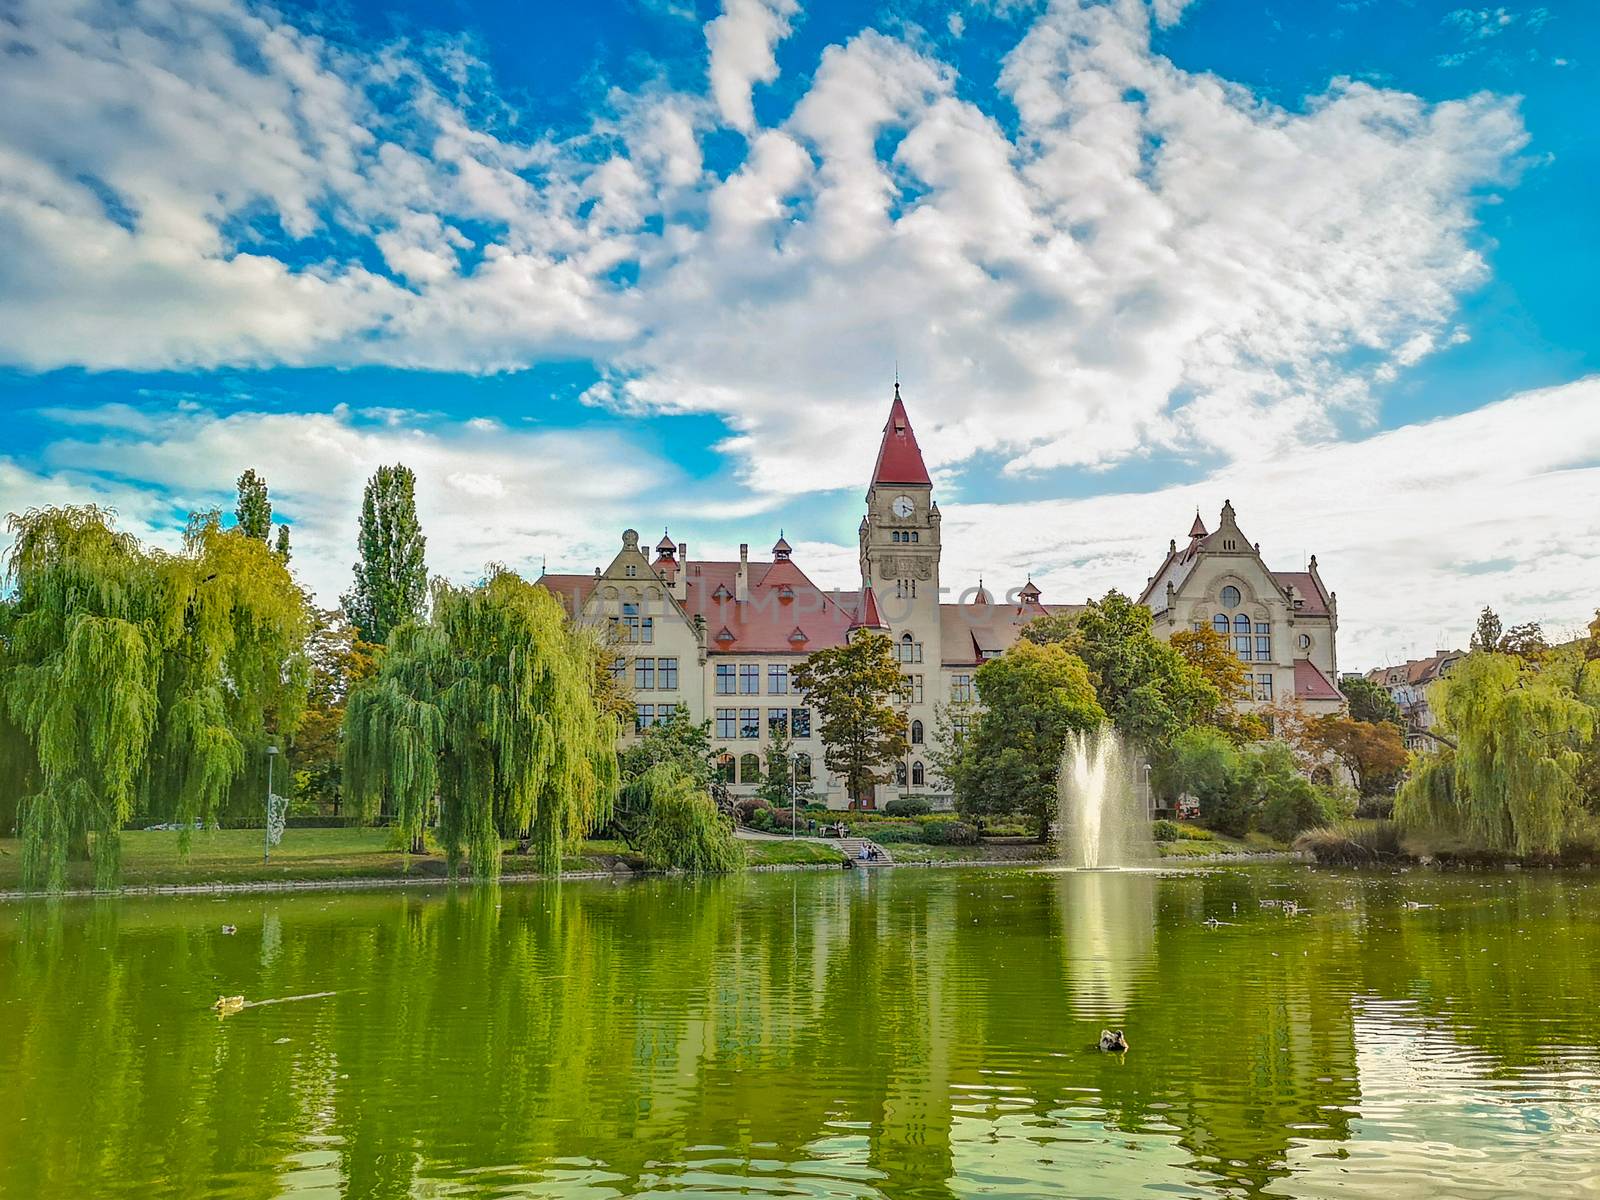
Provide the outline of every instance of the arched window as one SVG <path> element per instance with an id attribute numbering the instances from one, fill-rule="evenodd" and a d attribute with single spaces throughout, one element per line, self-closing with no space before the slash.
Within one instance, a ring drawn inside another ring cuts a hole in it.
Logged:
<path id="1" fill-rule="evenodd" d="M 1235 632 L 1244 633 L 1249 633 L 1251 630 L 1251 621 L 1247 614 L 1240 613 L 1235 616 L 1233 624 Z"/>
<path id="2" fill-rule="evenodd" d="M 809 783 L 812 779 L 812 763 L 811 756 L 807 753 L 801 752 L 796 755 L 794 763 L 795 783 Z"/>
<path id="3" fill-rule="evenodd" d="M 891 539 L 893 543 L 899 543 L 901 539 L 900 532 L 901 531 L 895 530 L 891 532 Z"/>
<path id="4" fill-rule="evenodd" d="M 907 782 L 907 775 L 906 764 L 902 761 L 895 763 L 895 777 L 897 786 L 905 787 Z"/>
<path id="5" fill-rule="evenodd" d="M 1298 637 L 1297 641 L 1300 649 L 1305 650 L 1310 648 L 1312 641 L 1311 636 L 1302 632 Z"/>
<path id="6" fill-rule="evenodd" d="M 922 762 L 918 761 L 913 764 L 911 776 L 913 786 L 923 786 L 925 783 L 925 769 Z"/>
<path id="7" fill-rule="evenodd" d="M 1241 594 L 1238 588 L 1230 584 L 1223 588 L 1221 594 L 1221 601 L 1223 606 L 1231 610 L 1239 605 L 1241 598 Z"/>
<path id="8" fill-rule="evenodd" d="M 746 784 L 759 782 L 761 778 L 761 759 L 756 753 L 745 753 L 740 760 L 740 782 Z"/>
<path id="9" fill-rule="evenodd" d="M 910 744 L 915 745 L 923 744 L 924 739 L 924 727 L 921 720 L 913 720 L 910 726 Z"/>
<path id="10" fill-rule="evenodd" d="M 912 531 L 910 535 L 911 541 L 915 543 L 919 541 L 919 533 L 916 531 Z"/>
<path id="11" fill-rule="evenodd" d="M 730 784 L 734 782 L 735 760 L 731 754 L 724 753 L 716 761 L 716 777 L 718 782 L 725 784 Z"/>
<path id="12" fill-rule="evenodd" d="M 1226 614 L 1218 613 L 1213 617 L 1213 627 L 1215 631 L 1224 634 L 1228 633 L 1230 626 L 1229 619 Z"/>

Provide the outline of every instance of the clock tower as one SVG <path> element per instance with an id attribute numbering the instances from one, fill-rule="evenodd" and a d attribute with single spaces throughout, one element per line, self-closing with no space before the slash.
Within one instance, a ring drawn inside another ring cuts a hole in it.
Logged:
<path id="1" fill-rule="evenodd" d="M 871 587 L 879 614 L 893 639 L 896 657 L 912 685 L 908 714 L 910 746 L 902 765 L 906 782 L 881 785 L 878 796 L 884 801 L 902 792 L 929 790 L 914 781 L 928 776 L 927 749 L 935 730 L 935 708 L 941 685 L 940 596 L 940 512 L 932 497 L 932 484 L 896 382 L 890 413 L 866 498 L 866 512 L 859 529 L 862 588 Z"/>

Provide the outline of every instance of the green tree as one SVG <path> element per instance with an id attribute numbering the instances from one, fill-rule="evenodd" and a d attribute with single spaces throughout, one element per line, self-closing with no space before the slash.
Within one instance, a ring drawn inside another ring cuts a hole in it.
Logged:
<path id="1" fill-rule="evenodd" d="M 1220 730 L 1212 727 L 1198 726 L 1181 732 L 1153 759 L 1151 781 L 1156 792 L 1170 803 L 1185 795 L 1192 796 L 1199 802 L 1201 815 L 1209 824 L 1219 819 L 1232 827 L 1247 828 L 1251 815 L 1246 807 L 1240 814 L 1224 813 L 1234 799 L 1235 784 L 1242 758 L 1234 742 Z"/>
<path id="2" fill-rule="evenodd" d="M 1023 628 L 1020 638 L 1041 645 L 1058 644 L 1075 654 L 1079 638 L 1076 613 L 1069 611 L 1051 612 L 1036 618 Z"/>
<path id="3" fill-rule="evenodd" d="M 376 647 L 360 640 L 355 629 L 340 610 L 318 611 L 315 625 L 307 641 L 306 656 L 310 665 L 310 681 L 304 713 L 294 736 L 291 756 L 297 800 L 304 806 L 340 815 L 343 805 L 341 731 L 348 696 L 376 672 Z"/>
<path id="4" fill-rule="evenodd" d="M 369 818 L 387 803 L 400 830 L 417 844 L 437 796 L 440 838 L 453 871 L 466 856 L 475 879 L 487 880 L 499 874 L 502 836 L 527 836 L 535 845 L 543 871 L 559 872 L 562 854 L 610 816 L 618 785 L 617 721 L 597 703 L 594 641 L 588 632 L 570 624 L 558 600 L 506 570 L 469 589 L 436 584 L 431 619 L 411 621 L 394 629 L 376 676 L 348 699 L 344 727 L 345 790 L 360 813 Z"/>
<path id="5" fill-rule="evenodd" d="M 343 605 L 364 641 L 383 644 L 393 630 L 422 614 L 427 588 L 424 539 L 416 513 L 414 472 L 402 465 L 379 467 L 364 489 L 358 539 L 360 558 L 355 565 L 353 590 L 343 597 Z"/>
<path id="6" fill-rule="evenodd" d="M 1388 722 L 1401 729 L 1404 723 L 1400 710 L 1389 691 L 1380 684 L 1363 676 L 1347 675 L 1340 681 L 1340 689 L 1347 699 L 1349 716 L 1353 720 L 1370 723 Z"/>
<path id="7" fill-rule="evenodd" d="M 1584 661 L 1576 650 L 1547 665 L 1506 654 L 1474 653 L 1457 665 L 1451 674 L 1434 685 L 1429 698 L 1438 716 L 1443 750 L 1420 758 L 1396 795 L 1395 818 L 1409 829 L 1435 829 L 1457 834 L 1478 847 L 1522 855 L 1558 852 L 1581 802 L 1585 755 L 1593 743 L 1600 698 L 1600 660 Z"/>
<path id="8" fill-rule="evenodd" d="M 670 716 L 646 728 L 641 735 L 621 752 L 621 773 L 624 780 L 635 780 L 657 765 L 671 764 L 690 777 L 698 788 L 708 791 L 715 778 L 715 753 L 711 745 L 710 722 L 696 723 L 690 718 L 686 707 L 679 707 Z"/>
<path id="9" fill-rule="evenodd" d="M 827 767 L 843 779 L 853 806 L 871 807 L 873 786 L 890 778 L 888 766 L 906 750 L 907 719 L 902 708 L 909 702 L 910 683 L 894 659 L 889 637 L 866 632 L 850 639 L 845 645 L 813 652 L 791 673 L 794 686 L 817 711 Z"/>
<path id="10" fill-rule="evenodd" d="M 1182 730 L 1220 712 L 1225 698 L 1200 670 L 1190 664 L 1178 650 L 1154 635 L 1150 610 L 1114 590 L 1076 614 L 1074 651 L 1087 666 L 1101 707 L 1119 731 L 1148 751 L 1162 746 Z"/>
<path id="11" fill-rule="evenodd" d="M 1485 606 L 1479 616 L 1469 647 L 1472 652 L 1494 653 L 1498 651 L 1501 643 L 1503 628 L 1501 620 L 1491 607 Z"/>
<path id="12" fill-rule="evenodd" d="M 672 763 L 659 763 L 630 786 L 649 792 L 642 832 L 637 847 L 647 866 L 662 870 L 676 870 L 697 875 L 726 873 L 742 868 L 746 860 L 734 834 L 731 819 L 718 812 L 709 795 L 689 775 Z"/>
<path id="13" fill-rule="evenodd" d="M 794 780 L 795 762 L 794 740 L 785 732 L 774 735 L 764 748 L 764 769 L 757 795 L 773 808 L 789 809 L 792 800 L 799 805 L 809 802 L 811 794 L 811 783 Z"/>
<path id="14" fill-rule="evenodd" d="M 1000 656 L 981 665 L 976 680 L 983 704 L 975 729 L 962 740 L 960 755 L 946 768 L 960 813 L 971 818 L 1021 813 L 1033 824 L 1038 841 L 1047 841 L 1057 802 L 1057 777 L 1067 734 L 1094 728 L 1106 720 L 1083 663 L 1061 645 L 1020 640 Z"/>
<path id="15" fill-rule="evenodd" d="M 1252 700 L 1252 684 L 1244 663 L 1233 651 L 1228 637 L 1207 624 L 1197 629 L 1181 630 L 1173 634 L 1169 643 L 1189 666 L 1215 689 L 1219 702 L 1208 711 L 1196 710 L 1196 722 L 1213 725 L 1224 730 L 1239 743 L 1261 740 L 1267 733 L 1265 723 L 1255 713 L 1236 707 L 1240 702 Z"/>
<path id="16" fill-rule="evenodd" d="M 238 529 L 244 536 L 263 542 L 267 541 L 271 532 L 272 512 L 266 480 L 250 467 L 237 479 L 237 501 L 235 511 Z"/>
<path id="17" fill-rule="evenodd" d="M 1312 718 L 1304 725 L 1304 748 L 1313 761 L 1336 760 L 1346 768 L 1362 795 L 1375 796 L 1392 790 L 1408 760 L 1400 728 L 1395 723 L 1358 721 L 1335 713 Z"/>
<path id="18" fill-rule="evenodd" d="M 36 509 L 7 519 L 13 543 L 6 559 L 4 585 L 12 594 L 0 618 L 0 777 L 22 780 L 18 819 L 23 841 L 23 884 L 57 890 L 65 886 L 67 858 L 93 854 L 96 886 L 112 886 L 119 869 L 119 829 L 137 813 L 193 822 L 214 820 L 231 789 L 273 733 L 291 735 L 299 719 L 309 674 L 301 651 L 310 624 L 303 597 L 281 564 L 261 541 L 221 528 L 215 512 L 192 518 L 180 553 L 147 551 L 99 508 Z"/>
<path id="19" fill-rule="evenodd" d="M 275 551 L 280 561 L 287 565 L 291 558 L 290 537 L 290 531 L 288 525 L 279 523 L 275 547 Z"/>

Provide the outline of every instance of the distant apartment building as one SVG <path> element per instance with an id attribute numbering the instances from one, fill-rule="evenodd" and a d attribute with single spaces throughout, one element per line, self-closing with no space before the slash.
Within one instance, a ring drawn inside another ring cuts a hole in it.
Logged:
<path id="1" fill-rule="evenodd" d="M 1413 750 L 1436 748 L 1425 734 L 1435 726 L 1436 718 L 1427 698 L 1431 685 L 1450 673 L 1456 663 L 1467 655 L 1465 651 L 1436 650 L 1433 656 L 1369 670 L 1365 677 L 1386 689 L 1400 710 L 1403 720 L 1406 748 Z"/>

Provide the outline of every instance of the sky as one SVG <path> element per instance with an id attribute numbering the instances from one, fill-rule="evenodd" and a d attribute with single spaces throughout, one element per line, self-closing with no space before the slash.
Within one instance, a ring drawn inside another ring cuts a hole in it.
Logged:
<path id="1" fill-rule="evenodd" d="M 1226 498 L 1272 568 L 1298 570 L 1312 553 L 1340 605 L 1340 669 L 1355 670 L 1464 644 L 1482 605 L 1564 635 L 1600 605 L 1600 143 L 1600 6 L 1576 2 L 1467 8 L 1402 0 L 1086 0 L 803 4 L 800 0 L 451 0 L 264 5 L 238 0 L 11 0 L 0 12 L 0 514 L 48 504 L 105 503 L 139 537 L 171 547 L 191 510 L 232 507 L 234 480 L 248 466 L 266 475 L 302 581 L 329 605 L 349 583 L 362 482 L 383 462 L 413 467 L 432 571 L 465 582 L 496 561 L 527 573 L 604 565 L 627 527 L 690 542 L 694 557 L 762 555 L 782 531 L 819 584 L 856 586 L 855 526 L 897 373 L 944 512 L 943 582 L 951 591 L 1037 582 L 1050 602 L 1139 590 L 1199 509 L 1211 525 Z"/>

